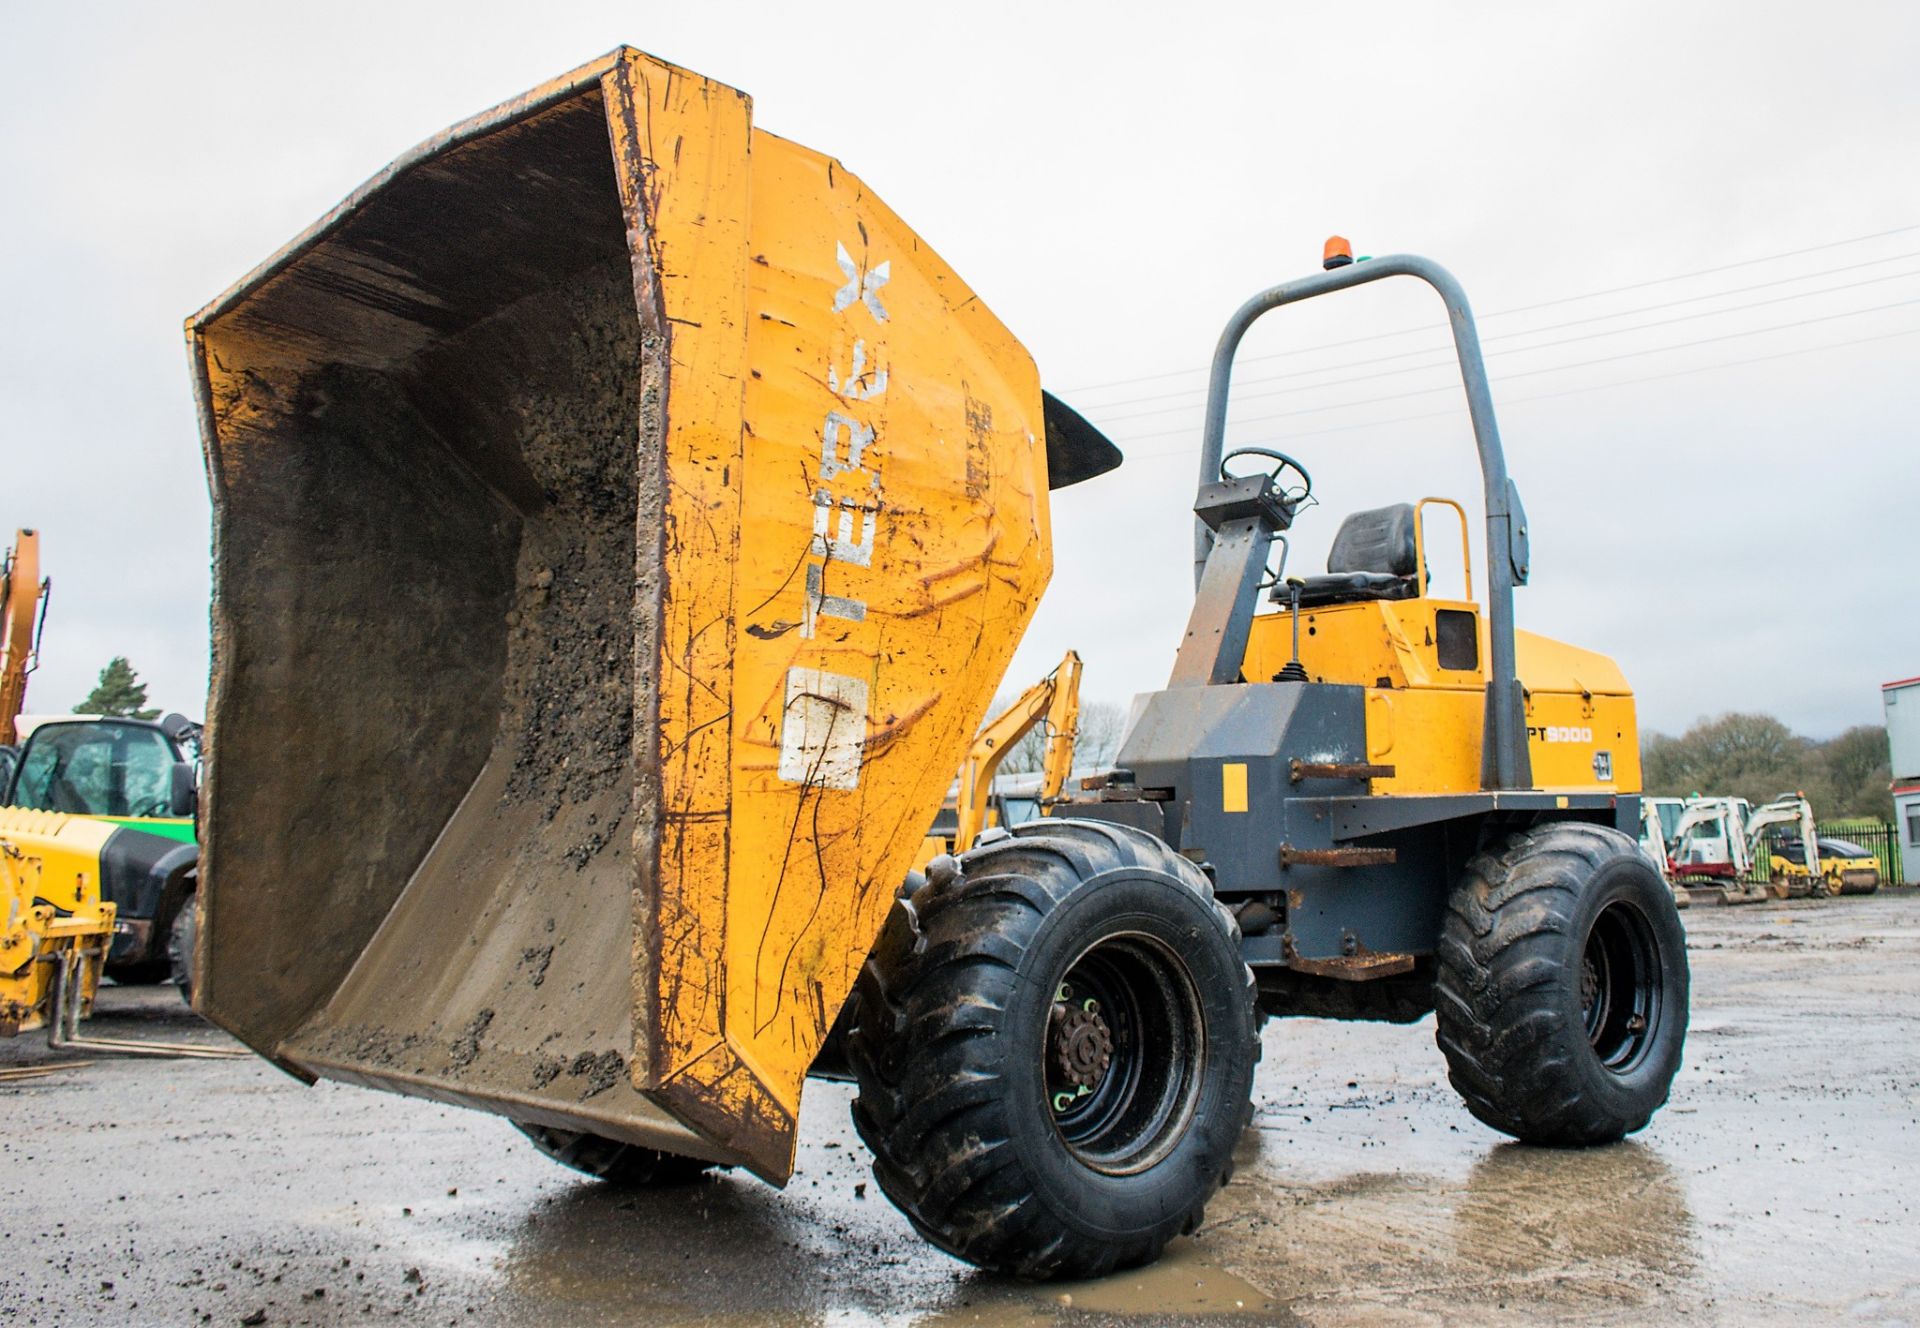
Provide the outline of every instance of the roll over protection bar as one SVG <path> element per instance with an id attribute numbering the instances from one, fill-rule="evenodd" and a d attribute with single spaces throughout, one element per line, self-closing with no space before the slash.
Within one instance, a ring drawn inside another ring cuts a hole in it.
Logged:
<path id="1" fill-rule="evenodd" d="M 1482 470 L 1487 533 L 1488 617 L 1490 668 L 1483 746 L 1483 786 L 1492 789 L 1518 789 L 1532 786 L 1519 684 L 1516 674 L 1512 591 L 1527 581 L 1529 566 L 1527 524 L 1517 491 L 1508 475 L 1473 314 L 1463 288 L 1445 267 L 1415 255 L 1391 255 L 1353 263 L 1269 288 L 1248 299 L 1229 320 L 1217 344 L 1211 364 L 1199 473 L 1202 488 L 1217 479 L 1223 448 L 1229 390 L 1234 360 L 1243 335 L 1263 315 L 1280 307 L 1393 276 L 1411 276 L 1427 283 L 1440 295 L 1447 309 Z M 1203 522 L 1195 521 L 1195 571 L 1196 587 L 1212 544 L 1212 533 Z"/>

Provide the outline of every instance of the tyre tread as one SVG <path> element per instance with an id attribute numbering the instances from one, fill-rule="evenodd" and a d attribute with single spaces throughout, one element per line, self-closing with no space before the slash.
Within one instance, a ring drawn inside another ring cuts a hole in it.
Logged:
<path id="1" fill-rule="evenodd" d="M 1435 987 L 1436 1041 L 1447 1061 L 1450 1081 L 1474 1116 L 1489 1126 L 1527 1142 L 1573 1146 L 1610 1142 L 1645 1126 L 1666 1097 L 1626 1116 L 1592 1099 L 1566 1050 L 1568 1035 L 1560 996 L 1566 937 L 1575 930 L 1583 886 L 1600 868 L 1626 854 L 1638 859 L 1638 848 L 1620 831 L 1590 823 L 1567 821 L 1536 826 L 1472 857 L 1442 919 Z"/>
<path id="2" fill-rule="evenodd" d="M 1006 1009 L 998 988 L 1048 915 L 1086 880 L 1125 867 L 1142 867 L 1178 882 L 1204 903 L 1237 948 L 1239 929 L 1198 868 L 1152 836 L 1120 825 L 1047 819 L 964 856 L 964 875 L 941 890 L 922 888 L 894 909 L 857 983 L 848 1055 L 860 1088 L 851 1110 L 856 1129 L 874 1155 L 873 1176 L 883 1192 L 930 1242 L 976 1265 L 1028 1278 L 1091 1277 L 1152 1260 L 1176 1231 L 1196 1230 L 1207 1202 L 1232 1169 L 1229 1162 L 1162 1237 L 1099 1242 L 1054 1220 L 1007 1142 L 994 1041 L 989 1035 Z M 1192 1129 L 1230 1130 L 1222 1153 L 1229 1153 L 1251 1121 L 1250 1093 L 1230 1120 L 1196 1121 Z M 1250 1028 L 1256 1028 L 1254 975 L 1242 964 Z M 961 992 L 984 998 L 966 1007 L 964 1029 L 951 1022 Z"/>

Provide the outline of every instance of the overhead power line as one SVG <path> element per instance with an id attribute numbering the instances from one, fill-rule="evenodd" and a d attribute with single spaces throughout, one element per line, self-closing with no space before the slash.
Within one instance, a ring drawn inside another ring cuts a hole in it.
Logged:
<path id="1" fill-rule="evenodd" d="M 1505 401 L 1503 407 L 1527 404 L 1598 391 L 1608 390 L 1723 369 L 1848 348 L 1920 334 L 1920 326 L 1821 346 L 1800 348 L 1612 382 L 1589 385 Z M 1329 426 L 1289 433 L 1288 438 L 1311 437 L 1357 431 L 1404 423 L 1455 417 L 1458 411 L 1442 410 L 1349 424 Z M 1192 448 L 1171 448 L 1149 452 L 1128 454 L 1129 461 L 1177 457 L 1191 458 L 1196 454 Z M 1132 441 L 1174 436 L 1188 431 L 1166 431 L 1158 434 L 1142 435 Z"/>
<path id="2" fill-rule="evenodd" d="M 1860 346 L 1920 334 L 1920 326 L 1843 341 L 1777 352 L 1627 379 L 1560 390 L 1526 397 L 1503 399 L 1497 404 L 1501 408 L 1585 393 L 1629 386 L 1729 368 Z M 1453 417 L 1459 413 L 1454 410 L 1442 410 L 1379 420 L 1327 426 L 1288 432 L 1287 439 L 1311 437 L 1429 419 Z M 1116 439 L 1116 443 L 1135 443 L 1170 437 L 1193 436 L 1198 432 L 1192 429 L 1171 429 Z M 1129 459 L 1148 459 L 1156 457 L 1196 455 L 1192 448 L 1178 448 L 1145 453 L 1128 453 Z M 1282 417 L 1276 416 L 1263 419 L 1230 422 L 1230 427 L 1258 424 Z M 1713 338 L 1684 344 L 1668 349 L 1678 349 L 1730 338 Z M 1630 357 L 1622 356 L 1586 362 L 1597 364 Z M 1525 375 L 1511 375 L 1519 377 L 1547 371 L 1537 370 Z M 1428 392 L 1401 394 L 1407 396 L 1428 394 Z M 1346 403 L 1350 405 L 1373 404 L 1371 402 Z M 1398 398 L 1375 398 L 1374 402 Z M 1428 391 L 1446 391 L 1448 387 Z M 1920 301 L 1902 302 L 1911 305 Z"/>
<path id="3" fill-rule="evenodd" d="M 1623 318 L 1879 266 L 1920 257 L 1918 250 L 1807 273 L 1683 297 L 1678 299 L 1481 337 L 1483 345 Z M 1236 377 L 1235 390 L 1280 381 L 1309 377 L 1433 353 L 1440 347 L 1418 347 L 1410 350 L 1310 367 L 1278 374 Z M 1090 405 L 1094 410 L 1205 395 L 1208 388 L 1204 385 Z M 1797 293 L 1782 300 L 1808 298 L 1872 281 Z M 1699 317 L 1713 316 L 1758 306 L 1748 305 L 1704 312 Z M 1614 335 L 1638 329 L 1624 327 L 1605 334 Z M 1889 280 L 1912 273 L 1903 273 L 1875 280 Z M 1449 365 L 1453 360 L 1450 354 L 1440 362 Z M 1444 330 L 1444 323 L 1428 330 Z"/>
<path id="4" fill-rule="evenodd" d="M 1531 345 L 1506 347 L 1487 353 L 1487 358 L 1534 352 L 1605 337 L 1624 335 L 1706 318 L 1722 316 L 1778 304 L 1920 276 L 1920 268 L 1857 281 L 1745 303 L 1724 309 L 1703 311 L 1607 330 L 1591 332 Z M 1235 391 L 1231 400 L 1239 402 L 1289 396 L 1346 385 L 1453 367 L 1458 362 L 1451 353 L 1429 362 L 1266 391 Z M 1101 416 L 1109 422 L 1119 422 L 1194 409 L 1200 403 L 1191 402 L 1114 416 Z M 1091 413 L 1100 413 L 1100 406 L 1090 408 Z M 1424 350 L 1405 354 L 1429 354 Z"/>
<path id="5" fill-rule="evenodd" d="M 1542 309 L 1726 272 L 1919 231 L 1920 223 L 1916 223 L 1714 266 L 1478 314 L 1480 322 Z M 1205 367 L 1193 367 L 1062 389 L 1061 395 L 1086 393 L 1205 372 Z M 1328 350 L 1446 327 L 1443 321 L 1320 344 L 1314 350 Z M 1299 352 L 1283 352 L 1242 358 L 1239 363 L 1255 363 L 1284 358 Z"/>

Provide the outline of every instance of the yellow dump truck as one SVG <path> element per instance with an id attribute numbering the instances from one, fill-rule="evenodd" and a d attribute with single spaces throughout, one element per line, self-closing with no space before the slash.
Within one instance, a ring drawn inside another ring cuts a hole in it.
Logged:
<path id="1" fill-rule="evenodd" d="M 1199 1222 L 1249 1118 L 1260 1014 L 1411 1020 L 1436 1011 L 1439 1045 L 1468 1110 L 1500 1131 L 1543 1144 L 1603 1143 L 1642 1127 L 1667 1096 L 1686 1027 L 1686 953 L 1670 893 L 1640 850 L 1632 694 L 1605 657 L 1514 634 L 1512 590 L 1528 578 L 1526 522 L 1506 469 L 1467 299 L 1443 268 L 1407 255 L 1346 264 L 1255 296 L 1220 341 L 1202 440 L 1194 607 L 1166 689 L 1141 698 L 1117 762 L 1085 800 L 907 873 L 1051 573 L 1049 492 L 1117 465 L 1114 447 L 1048 393 L 1023 347 L 927 244 L 837 160 L 757 129 L 744 94 L 624 48 L 407 153 L 187 324 L 215 521 L 213 651 L 195 1005 L 282 1068 L 501 1113 L 559 1160 L 607 1178 L 652 1184 L 731 1164 L 784 1184 L 808 1072 L 851 1075 L 878 1185 L 925 1236 L 967 1261 L 1030 1276 L 1086 1276 L 1145 1261 Z M 1221 448 L 1231 364 L 1241 332 L 1268 309 L 1392 276 L 1427 282 L 1450 311 L 1486 494 L 1485 604 L 1429 595 L 1413 504 L 1347 517 L 1325 576 L 1287 583 L 1283 610 L 1257 613 L 1275 540 L 1312 501 L 1304 467 L 1278 451 Z"/>

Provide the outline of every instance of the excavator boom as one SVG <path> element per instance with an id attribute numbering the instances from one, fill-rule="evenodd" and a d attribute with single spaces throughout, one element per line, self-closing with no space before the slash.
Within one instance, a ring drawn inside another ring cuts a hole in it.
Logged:
<path id="1" fill-rule="evenodd" d="M 10 746 L 18 740 L 16 721 L 24 706 L 28 677 L 36 663 L 39 629 L 48 586 L 40 575 L 39 534 L 35 529 L 21 529 L 0 570 L 0 746 Z"/>
<path id="2" fill-rule="evenodd" d="M 1070 772 L 1077 735 L 1082 660 L 1070 649 L 1053 672 L 1027 689 L 1014 702 L 988 722 L 977 735 L 961 772 L 958 804 L 959 822 L 954 841 L 957 852 L 971 846 L 982 830 L 986 828 L 994 778 L 1015 745 L 1043 720 L 1047 721 L 1041 800 L 1044 805 L 1059 797 Z"/>

